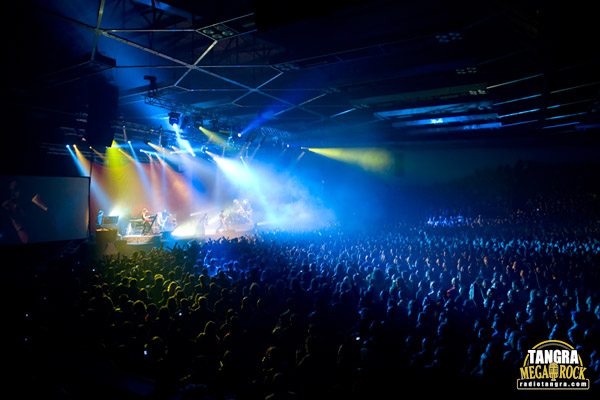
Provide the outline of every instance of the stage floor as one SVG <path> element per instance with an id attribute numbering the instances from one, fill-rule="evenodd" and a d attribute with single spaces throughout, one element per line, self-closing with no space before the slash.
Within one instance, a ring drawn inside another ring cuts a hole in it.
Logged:
<path id="1" fill-rule="evenodd" d="M 149 235 L 129 235 L 123 236 L 123 241 L 124 239 L 127 244 L 137 244 L 156 243 L 156 242 L 160 243 L 162 236 L 161 234 L 151 234 Z"/>
<path id="2" fill-rule="evenodd" d="M 135 252 L 143 251 L 148 253 L 154 248 L 158 248 L 162 245 L 165 248 L 172 248 L 176 243 L 179 245 L 184 245 L 191 241 L 205 242 L 206 240 L 232 239 L 251 234 L 256 231 L 254 225 L 249 224 L 240 226 L 231 227 L 227 230 L 206 230 L 203 235 L 197 235 L 181 236 L 173 235 L 172 232 L 155 233 L 146 235 L 126 235 L 119 238 L 103 240 L 98 236 L 96 242 L 96 254 L 100 256 L 115 256 L 124 255 L 129 256 Z"/>
<path id="3" fill-rule="evenodd" d="M 221 238 L 231 239 L 251 234 L 255 231 L 255 226 L 251 224 L 241 225 L 230 227 L 229 229 L 225 230 L 216 231 L 215 229 L 208 229 L 202 234 L 193 234 L 185 235 L 187 234 L 178 235 L 174 232 L 170 237 L 178 240 L 182 239 L 203 241 L 204 240 L 217 240 Z"/>

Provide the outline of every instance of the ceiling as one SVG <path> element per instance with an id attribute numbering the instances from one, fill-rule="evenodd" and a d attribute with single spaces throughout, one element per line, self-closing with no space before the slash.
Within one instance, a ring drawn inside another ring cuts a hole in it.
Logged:
<path id="1" fill-rule="evenodd" d="M 110 124 L 116 138 L 167 135 L 174 129 L 168 124 L 171 111 L 181 114 L 185 134 L 193 140 L 208 140 L 198 129 L 199 124 L 235 141 L 265 141 L 303 146 L 329 146 L 379 144 L 392 145 L 420 141 L 482 140 L 505 141 L 527 138 L 539 141 L 568 136 L 597 137 L 600 78 L 597 46 L 598 28 L 587 2 L 531 1 L 417 1 L 349 0 L 342 3 L 322 1 L 228 0 L 185 1 L 181 0 L 31 0 L 12 5 L 10 15 L 23 22 L 5 29 L 4 39 L 10 65 L 4 81 L 13 112 L 26 118 L 38 142 L 61 143 L 89 135 L 91 114 L 99 109 L 108 114 L 115 105 Z M 13 123 L 13 131 L 22 129 L 22 121 Z"/>

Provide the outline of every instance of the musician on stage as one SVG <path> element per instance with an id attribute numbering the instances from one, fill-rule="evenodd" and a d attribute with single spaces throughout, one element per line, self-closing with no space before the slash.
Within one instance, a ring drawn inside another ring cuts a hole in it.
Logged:
<path id="1" fill-rule="evenodd" d="M 167 227 L 170 216 L 169 212 L 165 209 L 164 208 L 162 212 L 158 217 L 158 222 L 160 230 L 163 231 L 167 230 Z"/>
<path id="2" fill-rule="evenodd" d="M 104 212 L 103 210 L 99 210 L 98 212 L 97 219 L 97 225 L 98 227 L 102 227 L 103 224 Z"/>
<path id="3" fill-rule="evenodd" d="M 143 226 L 144 226 L 142 234 L 144 235 L 145 234 L 150 232 L 152 227 L 153 219 L 155 216 L 150 214 L 147 208 L 143 208 L 142 211 Z"/>
<path id="4" fill-rule="evenodd" d="M 234 199 L 233 202 L 233 212 L 239 214 L 243 212 L 244 211 L 243 208 L 238 199 Z"/>
<path id="5" fill-rule="evenodd" d="M 220 226 L 216 229 L 216 232 L 219 232 L 224 227 L 226 231 L 228 229 L 227 224 L 227 219 L 223 210 L 222 209 L 219 215 Z"/>

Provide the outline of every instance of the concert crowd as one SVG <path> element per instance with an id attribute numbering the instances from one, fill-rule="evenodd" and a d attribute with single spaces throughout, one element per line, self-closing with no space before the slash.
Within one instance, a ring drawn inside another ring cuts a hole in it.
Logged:
<path id="1" fill-rule="evenodd" d="M 546 339 L 558 339 L 576 346 L 588 368 L 585 372 L 592 385 L 589 393 L 597 392 L 600 382 L 600 298 L 597 283 L 600 277 L 600 229 L 596 197 L 551 190 L 536 196 L 526 195 L 519 204 L 502 199 L 504 215 L 480 213 L 498 196 L 487 197 L 485 204 L 467 200 L 468 207 L 447 209 L 423 218 L 421 223 L 394 221 L 386 225 L 350 231 L 337 224 L 314 232 L 263 231 L 237 238 L 196 241 L 124 256 L 86 260 L 64 258 L 20 272 L 28 284 L 18 287 L 19 346 L 23 386 L 66 398 L 98 398 L 125 392 L 130 398 L 203 399 L 359 399 L 406 393 L 473 395 L 508 394 L 527 398 L 528 394 L 514 390 L 527 350 Z M 513 177 L 523 174 L 514 170 L 502 172 Z"/>

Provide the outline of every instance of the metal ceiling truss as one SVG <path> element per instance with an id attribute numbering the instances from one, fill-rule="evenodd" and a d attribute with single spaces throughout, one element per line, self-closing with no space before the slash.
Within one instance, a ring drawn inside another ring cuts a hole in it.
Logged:
<path id="1" fill-rule="evenodd" d="M 172 86 L 179 87 L 183 79 L 193 70 L 233 85 L 247 92 L 234 100 L 232 104 L 253 93 L 261 95 L 283 104 L 289 107 L 272 115 L 276 116 L 293 109 L 299 109 L 314 115 L 320 119 L 325 119 L 328 117 L 306 108 L 301 105 L 293 103 L 282 98 L 266 92 L 261 89 L 282 75 L 281 71 L 270 65 L 204 65 L 200 65 L 201 61 L 213 50 L 220 40 L 235 38 L 251 31 L 216 38 L 206 33 L 218 27 L 226 27 L 226 24 L 237 19 L 248 18 L 251 14 L 244 15 L 204 27 L 192 29 L 188 28 L 174 28 L 166 29 L 160 28 L 138 29 L 107 29 L 101 28 L 102 18 L 106 1 L 102 0 L 99 5 L 97 23 L 95 27 L 45 8 L 44 11 L 94 33 L 94 47 L 92 51 L 92 60 L 95 56 L 97 40 L 99 35 L 122 43 L 174 63 L 186 69 Z M 131 33 L 136 32 L 166 32 L 188 34 L 192 32 L 197 32 L 213 41 L 210 44 L 198 58 L 192 64 L 130 40 L 115 34 L 123 32 Z M 266 67 L 271 68 L 277 73 L 269 78 L 255 87 L 250 86 L 209 69 L 215 67 L 226 68 L 262 68 Z M 150 98 L 144 93 L 138 93 L 144 96 L 144 101 L 149 104 L 168 109 L 172 109 L 172 102 L 165 99 L 159 99 L 156 95 Z M 152 7 L 156 7 L 156 2 L 152 1 Z M 184 91 L 188 89 L 181 87 Z M 164 10 L 159 10 L 161 14 Z"/>
<path id="2" fill-rule="evenodd" d="M 119 0 L 124 22 L 130 17 L 141 16 L 143 27 L 102 27 L 108 1 L 100 0 L 94 23 L 87 23 L 46 8 L 41 11 L 93 33 L 93 40 L 87 74 L 99 73 L 112 69 L 172 70 L 172 74 L 151 86 L 138 86 L 120 94 L 120 104 L 142 103 L 195 118 L 225 121 L 231 130 L 251 127 L 264 136 L 291 138 L 293 134 L 277 127 L 302 115 L 305 127 L 334 120 L 341 127 L 359 113 L 363 123 L 384 122 L 393 136 L 412 130 L 437 134 L 460 129 L 471 130 L 486 130 L 530 124 L 537 130 L 578 124 L 575 118 L 591 113 L 592 105 L 598 102 L 598 80 L 579 80 L 577 68 L 567 72 L 574 82 L 555 81 L 556 71 L 548 71 L 544 62 L 531 62 L 525 49 L 534 49 L 538 39 L 537 24 L 512 3 L 494 2 L 493 13 L 465 26 L 444 25 L 439 32 L 423 30 L 415 19 L 405 36 L 395 35 L 353 45 L 337 47 L 317 46 L 309 53 L 295 53 L 256 34 L 255 14 L 237 10 L 239 16 L 221 15 L 209 21 L 198 15 L 155 0 Z M 165 61 L 164 65 L 119 65 L 102 57 L 97 48 L 99 38 L 106 38 Z M 480 45 L 477 30 L 490 20 L 498 22 L 505 19 L 518 38 L 526 40 L 521 48 L 494 48 L 496 42 Z M 178 99 L 194 92 L 203 93 L 216 92 L 230 93 L 231 98 L 184 103 Z M 368 61 L 376 57 L 392 62 L 382 74 L 370 64 L 348 64 L 357 61 Z M 71 81 L 83 72 L 76 68 L 56 77 L 52 84 Z M 326 81 L 313 84 L 311 71 L 326 75 Z M 529 61 L 518 73 L 503 66 L 513 66 L 522 60 Z M 297 89 L 289 82 L 299 74 L 306 82 Z M 480 60 L 473 54 L 472 41 L 482 48 Z M 300 97 L 290 100 L 287 91 L 303 92 Z M 364 75 L 354 70 L 355 65 L 366 66 Z M 158 43 L 158 34 L 171 34 Z M 245 108 L 250 111 L 244 115 L 237 111 Z M 597 117 L 585 126 L 595 126 Z"/>

